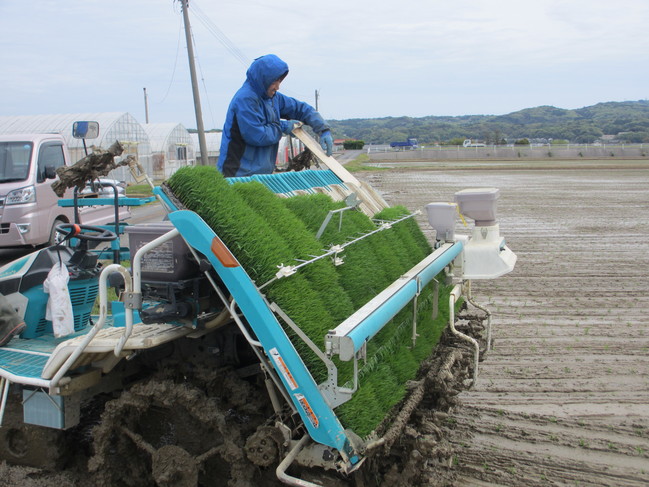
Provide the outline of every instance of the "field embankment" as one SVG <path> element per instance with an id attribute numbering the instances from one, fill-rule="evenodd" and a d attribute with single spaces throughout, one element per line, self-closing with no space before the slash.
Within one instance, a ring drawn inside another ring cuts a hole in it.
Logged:
<path id="1" fill-rule="evenodd" d="M 601 145 L 567 145 L 527 146 L 500 146 L 468 147 L 454 146 L 426 147 L 415 150 L 394 151 L 389 149 L 383 152 L 369 152 L 371 162 L 441 161 L 457 161 L 478 160 L 495 162 L 502 161 L 517 161 L 521 162 L 540 161 L 567 161 L 572 160 L 579 161 L 602 160 L 635 160 L 649 163 L 649 144 Z"/>

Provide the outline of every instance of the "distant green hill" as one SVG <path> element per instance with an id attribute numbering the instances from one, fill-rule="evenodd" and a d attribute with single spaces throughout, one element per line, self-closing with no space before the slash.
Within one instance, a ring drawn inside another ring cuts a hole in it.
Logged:
<path id="1" fill-rule="evenodd" d="M 649 142 L 649 100 L 620 102 L 606 102 L 574 110 L 569 110 L 548 106 L 530 108 L 504 115 L 429 116 L 416 118 L 410 117 L 390 117 L 365 119 L 329 120 L 336 138 L 346 137 L 376 144 L 384 144 L 394 141 L 405 140 L 409 137 L 417 138 L 420 144 L 443 143 L 455 142 L 469 138 L 483 141 L 490 144 L 500 143 L 504 140 L 511 142 L 521 139 L 558 139 L 576 143 L 591 143 L 605 135 L 612 135 L 622 142 L 633 143 Z"/>

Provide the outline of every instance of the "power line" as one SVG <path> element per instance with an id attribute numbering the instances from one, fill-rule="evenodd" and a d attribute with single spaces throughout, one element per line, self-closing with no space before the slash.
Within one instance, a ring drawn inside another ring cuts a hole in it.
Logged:
<path id="1" fill-rule="evenodd" d="M 201 81 L 203 85 L 205 96 L 207 98 L 207 102 L 209 109 L 210 113 L 210 117 L 212 121 L 212 129 L 216 126 L 214 119 L 210 100 L 206 85 L 205 80 L 198 54 L 196 58 L 201 77 Z M 196 43 L 194 38 L 193 31 L 192 33 L 192 40 L 196 50 Z"/>
<path id="2" fill-rule="evenodd" d="M 210 18 L 200 7 L 195 0 L 192 0 L 192 7 L 189 11 L 223 46 L 231 55 L 247 68 L 251 64 L 252 60 L 246 56 Z M 292 90 L 283 91 L 283 92 L 293 96 L 297 96 L 304 100 L 305 96 L 302 94 L 296 93 Z M 201 68 L 199 62 L 199 69 L 201 69 L 201 75 L 204 88 L 207 91 Z"/>
<path id="3" fill-rule="evenodd" d="M 159 103 L 164 103 L 170 91 L 174 79 L 178 61 L 181 42 L 182 31 L 183 29 L 182 16 L 180 19 L 179 26 L 177 48 L 173 69 L 171 78 L 166 92 L 162 99 Z"/>
<path id="4" fill-rule="evenodd" d="M 203 24 L 207 29 L 225 48 L 229 53 L 247 67 L 251 62 L 249 58 L 228 38 L 226 34 L 221 31 L 200 8 L 194 0 L 192 3 L 192 8 L 190 11 L 194 13 L 197 20 Z"/>

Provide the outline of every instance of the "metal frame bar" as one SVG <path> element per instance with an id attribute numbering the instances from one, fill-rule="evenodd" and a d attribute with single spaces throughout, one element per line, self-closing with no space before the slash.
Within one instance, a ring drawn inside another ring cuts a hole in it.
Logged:
<path id="1" fill-rule="evenodd" d="M 415 212 L 392 221 L 384 221 L 376 229 L 361 235 L 342 244 L 332 245 L 329 250 L 318 256 L 314 256 L 308 260 L 296 259 L 300 264 L 292 266 L 286 266 L 282 264 L 278 266 L 279 270 L 274 278 L 262 285 L 260 289 L 268 285 L 278 279 L 292 275 L 301 268 L 327 257 L 332 256 L 336 259 L 338 255 L 347 247 L 381 231 L 391 229 L 393 225 L 418 215 L 421 212 Z"/>
<path id="2" fill-rule="evenodd" d="M 2 426 L 7 400 L 10 383 L 10 381 L 4 377 L 0 377 L 0 393 L 1 397 L 0 404 L 0 426 Z"/>
<path id="3" fill-rule="evenodd" d="M 334 362 L 327 357 L 290 317 L 275 303 L 271 303 L 270 307 L 272 311 L 278 315 L 307 345 L 325 365 L 327 369 L 328 375 L 327 381 L 319 385 L 330 407 L 334 408 L 350 400 L 352 396 L 358 389 L 358 361 L 354 359 L 353 382 L 353 386 L 350 388 L 338 385 L 338 370 Z"/>
<path id="4" fill-rule="evenodd" d="M 479 344 L 475 339 L 459 331 L 455 327 L 455 305 L 462 295 L 462 284 L 456 284 L 449 295 L 449 326 L 452 333 L 461 339 L 467 342 L 473 347 L 474 353 L 474 367 L 471 387 L 475 386 L 477 380 L 479 361 Z"/>
<path id="5" fill-rule="evenodd" d="M 431 281 L 462 252 L 463 246 L 462 241 L 443 245 L 394 282 L 333 330 L 329 332 L 325 338 L 326 351 L 328 355 L 338 354 L 341 360 L 346 361 L 352 360 L 365 343 L 373 337 L 425 286 Z"/>
<path id="6" fill-rule="evenodd" d="M 99 279 L 100 309 L 100 316 L 97 322 L 85 336 L 81 343 L 67 358 L 59 367 L 57 371 L 48 383 L 47 387 L 51 389 L 57 386 L 63 377 L 70 369 L 74 363 L 105 324 L 107 315 L 107 276 L 113 272 L 120 272 L 124 277 L 126 292 L 130 292 L 131 280 L 127 270 L 122 266 L 118 264 L 111 264 L 102 270 Z M 127 309 L 126 315 L 125 330 L 123 335 L 114 350 L 116 356 L 120 354 L 124 344 L 132 332 L 133 324 L 133 319 L 132 310 Z M 61 357 L 53 355 L 46 364 L 44 369 L 52 366 L 51 362 L 56 358 L 56 360 L 62 360 Z"/>

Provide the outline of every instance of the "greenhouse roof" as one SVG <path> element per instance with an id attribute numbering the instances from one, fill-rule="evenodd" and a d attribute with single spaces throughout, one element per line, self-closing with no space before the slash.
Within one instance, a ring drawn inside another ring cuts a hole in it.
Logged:
<path id="1" fill-rule="evenodd" d="M 219 153 L 221 144 L 222 132 L 206 132 L 205 135 L 207 147 L 208 154 L 215 154 Z M 198 137 L 198 133 L 191 133 L 190 135 L 193 141 L 194 146 L 196 154 L 200 154 L 200 149 Z"/>
<path id="2" fill-rule="evenodd" d="M 186 128 L 181 123 L 171 123 L 155 123 L 145 124 L 142 126 L 149 138 L 152 152 L 164 152 L 170 144 L 182 145 L 180 144 L 192 145 L 192 139 Z"/>
<path id="3" fill-rule="evenodd" d="M 58 133 L 63 136 L 69 148 L 78 148 L 83 146 L 83 140 L 72 138 L 72 129 L 74 121 L 97 121 L 100 127 L 98 139 L 87 140 L 88 144 L 103 147 L 104 145 L 108 146 L 113 143 L 115 139 L 123 141 L 148 142 L 148 138 L 138 121 L 126 112 L 104 112 L 100 113 L 83 113 L 16 116 L 0 116 L 0 134 L 37 133 Z M 110 140 L 103 141 L 106 136 L 110 136 Z"/>

